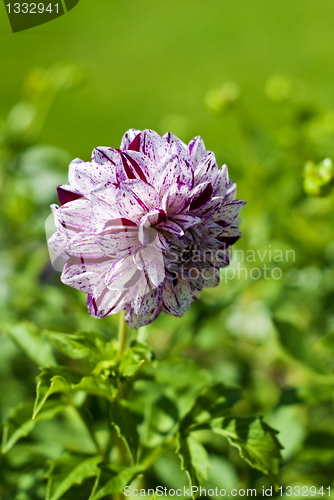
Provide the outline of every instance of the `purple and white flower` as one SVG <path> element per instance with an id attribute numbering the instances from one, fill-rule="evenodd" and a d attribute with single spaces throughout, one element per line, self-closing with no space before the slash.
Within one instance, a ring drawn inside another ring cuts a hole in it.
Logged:
<path id="1" fill-rule="evenodd" d="M 171 133 L 161 136 L 150 130 L 142 131 L 131 129 L 123 137 L 120 149 L 98 147 L 93 152 L 91 162 L 75 160 L 69 166 L 69 184 L 57 187 L 60 206 L 52 205 L 57 231 L 48 241 L 50 249 L 65 261 L 61 281 L 88 294 L 87 304 L 90 315 L 99 318 L 125 310 L 125 318 L 130 327 L 137 328 L 153 321 L 162 311 L 177 316 L 183 315 L 203 288 L 215 286 L 219 284 L 219 269 L 229 264 L 230 247 L 240 237 L 238 213 L 246 202 L 235 199 L 236 185 L 229 179 L 226 165 L 218 169 L 214 153 L 206 151 L 202 138 L 196 137 L 187 145 Z"/>

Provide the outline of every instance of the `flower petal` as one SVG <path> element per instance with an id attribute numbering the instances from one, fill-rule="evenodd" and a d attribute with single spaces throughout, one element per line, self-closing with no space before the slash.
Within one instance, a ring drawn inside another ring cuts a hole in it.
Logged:
<path id="1" fill-rule="evenodd" d="M 72 257 L 66 261 L 61 277 L 63 283 L 86 293 L 95 293 L 104 289 L 104 277 L 110 267 L 112 262 L 107 259 L 83 259 L 75 257 Z"/>
<path id="2" fill-rule="evenodd" d="M 228 171 L 227 166 L 223 165 L 219 171 L 218 174 L 215 184 L 213 186 L 213 196 L 216 197 L 222 197 L 226 195 L 229 182 Z"/>
<path id="3" fill-rule="evenodd" d="M 201 222 L 202 218 L 189 215 L 179 214 L 178 215 L 174 215 L 172 218 L 173 222 L 176 222 L 184 231 L 190 227 L 195 225 Z"/>
<path id="4" fill-rule="evenodd" d="M 190 285 L 183 280 L 179 279 L 176 286 L 171 286 L 166 280 L 163 290 L 163 304 L 165 312 L 166 312 L 175 316 L 182 316 L 186 311 L 189 307 L 192 301 L 192 294 L 191 290 Z"/>
<path id="5" fill-rule="evenodd" d="M 151 245 L 149 246 L 143 247 L 137 251 L 133 257 L 133 259 L 138 269 L 139 269 L 147 275 L 154 286 L 157 287 L 162 284 L 165 278 L 164 263 L 162 251 Z"/>
<path id="6" fill-rule="evenodd" d="M 182 212 L 190 203 L 190 197 L 189 195 L 190 191 L 190 186 L 176 182 L 171 185 L 165 192 L 161 202 L 163 209 L 167 212 L 169 216 Z"/>
<path id="7" fill-rule="evenodd" d="M 116 200 L 121 215 L 126 218 L 136 223 L 139 223 L 143 215 L 160 205 L 160 198 L 155 188 L 151 185 L 140 180 L 130 180 L 122 183 L 117 191 Z"/>
<path id="8" fill-rule="evenodd" d="M 138 228 L 135 226 L 110 225 L 105 230 L 96 234 L 96 241 L 106 255 L 114 259 L 121 259 L 127 256 L 134 254 L 141 245 L 138 239 Z"/>
<path id="9" fill-rule="evenodd" d="M 214 153 L 209 152 L 201 161 L 197 166 L 194 173 L 194 180 L 195 186 L 201 183 L 206 182 L 210 182 L 214 186 L 218 177 L 218 168 L 216 160 Z"/>
<path id="10" fill-rule="evenodd" d="M 191 196 L 191 203 L 189 209 L 191 211 L 196 210 L 200 208 L 206 204 L 211 199 L 212 195 L 212 187 L 211 183 L 207 182 L 203 182 L 205 183 L 200 184 L 193 189 Z"/>
<path id="11" fill-rule="evenodd" d="M 131 256 L 126 258 L 122 259 L 115 262 L 111 265 L 107 274 L 105 277 L 105 285 L 110 289 L 121 290 L 125 290 L 130 288 L 135 285 L 140 278 L 142 274 L 138 269 L 133 260 Z"/>
<path id="12" fill-rule="evenodd" d="M 88 199 L 82 198 L 67 203 L 54 212 L 55 217 L 62 226 L 66 232 L 70 231 L 69 236 L 72 236 L 77 232 L 81 231 L 90 226 L 91 216 L 91 205 Z"/>
<path id="13" fill-rule="evenodd" d="M 129 129 L 124 135 L 122 139 L 120 149 L 123 150 L 127 150 L 132 141 L 134 140 L 136 136 L 141 133 L 141 131 L 136 129 Z"/>
<path id="14" fill-rule="evenodd" d="M 141 327 L 147 325 L 155 320 L 163 310 L 163 305 L 161 299 L 156 307 L 152 307 L 145 315 L 140 316 L 136 315 L 131 307 L 127 308 L 125 315 L 125 319 L 129 327 L 133 329 L 136 329 Z"/>
<path id="15" fill-rule="evenodd" d="M 92 259 L 100 259 L 106 257 L 106 255 L 100 244 L 97 241 L 96 234 L 82 231 L 69 241 L 67 248 L 67 252 L 74 257 Z"/>
<path id="16" fill-rule="evenodd" d="M 247 202 L 240 200 L 234 200 L 230 202 L 222 205 L 220 211 L 214 217 L 214 221 L 224 225 L 225 226 L 229 225 L 235 220 L 238 215 L 240 211 Z"/>
<path id="17" fill-rule="evenodd" d="M 116 177 L 115 168 L 111 163 L 101 164 L 94 162 L 83 162 L 80 160 L 74 160 L 69 167 L 69 184 L 73 190 L 85 196 L 92 192 L 96 188 L 109 185 L 116 182 Z"/>
<path id="18" fill-rule="evenodd" d="M 150 315 L 152 311 L 159 307 L 161 300 L 161 288 L 155 288 L 155 289 L 143 295 L 137 297 L 131 301 L 131 306 L 135 315 L 142 317 L 145 316 Z"/>
<path id="19" fill-rule="evenodd" d="M 187 186 L 191 189 L 193 180 L 192 175 L 192 171 L 190 166 L 187 162 L 182 160 L 176 155 L 172 156 L 169 156 L 164 163 L 160 166 L 161 172 L 160 177 L 157 189 L 162 197 L 170 187 L 177 184 L 183 184 Z"/>
<path id="20" fill-rule="evenodd" d="M 168 156 L 169 152 L 169 146 L 168 142 L 155 132 L 151 130 L 147 129 L 142 132 L 140 136 L 139 151 L 143 153 L 149 157 L 153 161 L 155 165 L 159 165 L 162 160 Z"/>
<path id="21" fill-rule="evenodd" d="M 220 212 L 223 202 L 223 198 L 212 198 L 208 203 L 201 208 L 197 210 L 196 211 L 196 216 L 200 217 L 201 219 L 208 220 L 212 219 L 214 216 Z"/>
<path id="22" fill-rule="evenodd" d="M 87 307 L 89 312 L 91 316 L 98 318 L 102 318 L 110 314 L 114 314 L 120 312 L 124 309 L 127 300 L 125 291 L 113 290 L 109 290 L 106 287 L 100 295 L 96 296 L 89 294 L 87 300 Z"/>
<path id="23" fill-rule="evenodd" d="M 207 153 L 203 140 L 200 136 L 197 136 L 189 142 L 188 148 L 190 160 L 191 160 L 193 167 L 196 167 L 201 161 L 205 156 Z"/>
<path id="24" fill-rule="evenodd" d="M 82 197 L 82 194 L 77 193 L 74 191 L 70 189 L 72 188 L 68 185 L 62 185 L 57 187 L 57 193 L 59 202 L 61 206 L 71 201 L 73 201 Z"/>

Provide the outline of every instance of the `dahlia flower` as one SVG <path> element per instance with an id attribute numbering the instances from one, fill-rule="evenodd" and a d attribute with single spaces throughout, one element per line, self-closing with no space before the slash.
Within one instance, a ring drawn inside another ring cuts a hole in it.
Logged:
<path id="1" fill-rule="evenodd" d="M 183 315 L 204 287 L 213 287 L 219 284 L 219 269 L 229 264 L 230 247 L 240 237 L 238 213 L 246 202 L 235 199 L 236 185 L 229 179 L 226 165 L 218 169 L 214 153 L 206 151 L 202 138 L 196 137 L 187 145 L 171 133 L 167 133 L 162 137 L 152 130 L 142 131 L 131 129 L 123 137 L 120 149 L 101 147 L 94 149 L 90 163 L 76 159 L 69 166 L 69 184 L 57 187 L 60 206 L 52 205 L 57 231 L 48 241 L 50 249 L 65 261 L 60 281 L 88 294 L 87 303 L 89 313 L 94 317 L 99 318 L 125 310 L 125 319 L 130 327 L 137 328 L 152 322 L 162 311 L 177 316 Z"/>

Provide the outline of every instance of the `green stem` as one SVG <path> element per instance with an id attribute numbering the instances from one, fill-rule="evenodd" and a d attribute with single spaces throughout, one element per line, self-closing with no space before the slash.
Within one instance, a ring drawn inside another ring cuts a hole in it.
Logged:
<path id="1" fill-rule="evenodd" d="M 128 338 L 127 333 L 127 325 L 125 321 L 125 311 L 124 311 L 120 313 L 120 316 L 118 334 L 119 346 L 117 356 L 117 361 L 119 361 L 124 351 L 126 350 Z"/>
<path id="2" fill-rule="evenodd" d="M 147 469 L 151 467 L 159 456 L 162 454 L 176 442 L 176 436 L 173 436 L 167 440 L 163 443 L 154 449 L 141 463 Z"/>

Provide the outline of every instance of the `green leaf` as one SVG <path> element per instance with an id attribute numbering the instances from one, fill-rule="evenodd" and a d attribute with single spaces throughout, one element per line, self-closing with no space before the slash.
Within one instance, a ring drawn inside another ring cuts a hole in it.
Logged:
<path id="1" fill-rule="evenodd" d="M 80 374 L 60 365 L 59 367 L 50 367 L 42 371 L 42 372 L 37 378 L 37 395 L 36 397 L 33 418 L 39 413 L 46 401 L 52 394 L 60 392 L 68 392 L 73 390 L 73 386 L 77 384 L 80 380 Z"/>
<path id="2" fill-rule="evenodd" d="M 112 402 L 116 394 L 116 391 L 109 381 L 99 377 L 88 376 L 81 379 L 79 383 L 73 386 L 73 390 L 81 390 L 91 395 L 94 395 L 99 397 L 103 397 Z"/>
<path id="3" fill-rule="evenodd" d="M 214 385 L 204 389 L 197 397 L 193 406 L 189 412 L 185 416 L 180 423 L 181 429 L 185 429 L 197 420 L 201 421 L 220 416 L 234 405 L 238 401 L 240 400 L 241 396 L 240 390 L 233 388 L 229 388 L 221 383 L 216 383 Z"/>
<path id="4" fill-rule="evenodd" d="M 65 409 L 67 405 L 56 402 L 47 402 L 42 410 L 34 420 L 32 418 L 34 406 L 34 403 L 25 403 L 13 409 L 3 424 L 3 428 L 2 445 L 1 450 L 3 454 L 8 452 L 16 443 L 20 439 L 27 436 L 33 429 L 36 423 L 43 420 L 51 420 L 56 415 Z"/>
<path id="5" fill-rule="evenodd" d="M 121 357 L 118 370 L 120 375 L 127 378 L 131 378 L 136 374 L 143 364 L 151 362 L 153 358 L 153 354 L 149 347 L 145 344 L 137 341 L 134 341 L 129 349 L 124 352 Z"/>
<path id="6" fill-rule="evenodd" d="M 122 438 L 129 450 L 132 461 L 136 464 L 139 441 L 139 437 L 137 429 L 138 419 L 137 415 L 132 411 L 124 400 L 115 399 L 111 405 L 111 417 L 112 423 L 116 429 L 119 436 Z"/>
<path id="7" fill-rule="evenodd" d="M 51 466 L 46 476 L 48 480 L 46 500 L 58 500 L 73 486 L 82 484 L 87 478 L 96 476 L 98 473 L 97 465 L 103 460 L 100 456 L 96 456 L 87 458 L 69 455 L 52 461 Z"/>
<path id="8" fill-rule="evenodd" d="M 98 490 L 94 495 L 89 498 L 89 500 L 98 500 L 108 495 L 111 495 L 119 493 L 123 493 L 124 489 L 135 477 L 145 471 L 145 467 L 138 465 L 134 467 L 129 467 L 122 470 L 114 475 L 102 488 L 98 489 L 98 486 L 94 488 L 94 490 L 99 489 Z"/>
<path id="9" fill-rule="evenodd" d="M 94 361 L 98 361 L 109 358 L 113 359 L 116 355 L 117 351 L 107 337 L 98 331 L 79 331 L 74 334 L 69 334 L 45 330 L 45 333 L 48 337 L 54 346 L 71 358 L 76 359 L 92 358 Z"/>
<path id="10" fill-rule="evenodd" d="M 276 436 L 278 432 L 265 423 L 260 416 L 252 416 L 248 417 L 226 417 L 215 419 L 211 422 L 211 427 L 214 432 L 227 438 L 230 444 L 238 449 L 241 457 L 253 467 L 268 475 L 277 483 L 279 468 L 279 463 L 282 459 L 280 451 L 282 447 Z"/>
<path id="11" fill-rule="evenodd" d="M 58 364 L 54 357 L 51 346 L 48 340 L 38 329 L 34 324 L 27 322 L 22 322 L 15 325 L 6 326 L 5 330 L 14 341 L 33 363 L 40 367 L 44 367 Z"/>
<path id="12" fill-rule="evenodd" d="M 208 479 L 207 475 L 207 471 L 210 465 L 207 452 L 200 442 L 192 436 L 185 436 L 179 433 L 177 452 L 181 460 L 181 469 L 186 471 L 191 487 L 194 486 L 198 487 Z"/>

